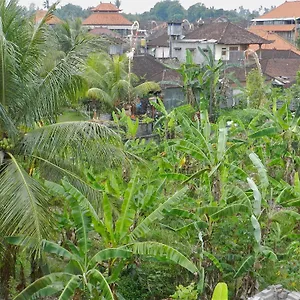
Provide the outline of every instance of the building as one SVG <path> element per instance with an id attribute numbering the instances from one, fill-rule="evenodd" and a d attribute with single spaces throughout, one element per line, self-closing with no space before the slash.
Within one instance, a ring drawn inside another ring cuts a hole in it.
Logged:
<path id="1" fill-rule="evenodd" d="M 260 36 L 261 37 L 270 41 L 272 43 L 262 45 L 261 49 L 266 50 L 272 50 L 289 51 L 296 54 L 296 55 L 300 55 L 300 51 L 296 48 L 294 44 L 284 38 L 280 35 L 274 32 L 261 29 L 260 26 L 251 26 L 248 30 L 253 33 Z M 251 45 L 250 48 L 255 51 L 259 49 L 260 48 L 256 45 Z"/>
<path id="2" fill-rule="evenodd" d="M 122 36 L 125 36 L 129 34 L 132 26 L 132 23 L 123 16 L 120 12 L 121 10 L 111 3 L 100 3 L 98 6 L 92 9 L 92 14 L 88 18 L 83 21 L 82 25 L 92 29 L 100 27 L 106 28 L 114 31 L 118 33 Z"/>
<path id="3" fill-rule="evenodd" d="M 230 22 L 219 22 L 217 23 L 205 24 L 201 25 L 193 31 L 187 34 L 184 38 L 184 40 L 195 40 L 199 41 L 200 45 L 204 42 L 212 44 L 214 41 L 214 52 L 215 60 L 219 60 L 236 62 L 240 60 L 244 59 L 244 51 L 248 49 L 249 45 L 257 45 L 260 50 L 263 45 L 271 42 Z M 194 48 L 197 49 L 197 44 L 195 44 Z M 182 41 L 176 41 L 176 43 L 180 43 Z M 175 56 L 176 51 L 174 51 Z"/>
<path id="4" fill-rule="evenodd" d="M 300 1 L 285 1 L 284 3 L 274 9 L 259 17 L 252 20 L 251 28 L 261 29 L 269 32 L 273 32 L 281 36 L 285 39 L 293 43 L 294 43 L 298 35 L 297 30 L 299 29 L 300 19 Z"/>
<path id="5" fill-rule="evenodd" d="M 56 16 L 52 14 L 51 14 L 49 18 L 46 20 L 46 24 L 53 26 L 62 23 L 63 21 Z M 48 11 L 46 10 L 37 10 L 34 15 L 35 19 L 35 23 L 38 23 L 42 21 L 42 20 L 46 15 Z"/>
<path id="6" fill-rule="evenodd" d="M 159 83 L 161 87 L 162 91 L 164 104 L 167 109 L 173 108 L 177 106 L 185 104 L 185 96 L 182 89 L 182 79 L 180 74 L 176 70 L 172 69 L 161 63 L 152 56 L 150 55 L 139 55 L 133 57 L 132 66 L 132 72 L 138 76 L 141 81 L 153 81 Z"/>
<path id="7" fill-rule="evenodd" d="M 170 58 L 170 52 L 169 37 L 166 31 L 161 35 L 152 39 L 147 43 L 148 53 L 158 59 Z"/>

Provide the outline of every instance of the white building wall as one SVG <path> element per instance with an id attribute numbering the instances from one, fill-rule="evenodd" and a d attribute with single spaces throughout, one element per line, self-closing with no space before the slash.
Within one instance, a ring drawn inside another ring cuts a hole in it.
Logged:
<path id="1" fill-rule="evenodd" d="M 165 58 L 170 58 L 170 48 L 168 47 L 153 47 L 148 49 L 148 53 L 156 58 L 160 59 Z"/>
<path id="2" fill-rule="evenodd" d="M 174 40 L 176 41 L 172 41 L 172 57 L 176 57 L 180 62 L 184 63 L 186 60 L 186 51 L 189 49 L 193 57 L 193 59 L 196 64 L 200 64 L 204 62 L 204 58 L 200 51 L 199 52 L 198 47 L 204 50 L 204 51 L 208 48 L 210 48 L 214 53 L 215 44 L 211 42 L 207 42 L 191 40 Z"/>

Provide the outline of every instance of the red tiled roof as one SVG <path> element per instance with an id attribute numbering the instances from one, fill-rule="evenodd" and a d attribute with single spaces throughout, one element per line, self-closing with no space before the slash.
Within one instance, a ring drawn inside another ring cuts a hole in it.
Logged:
<path id="1" fill-rule="evenodd" d="M 290 18 L 299 18 L 300 16 L 300 1 L 285 1 L 284 3 L 265 14 L 257 18 L 258 19 L 271 19 Z"/>
<path id="2" fill-rule="evenodd" d="M 92 11 L 109 12 L 117 12 L 122 11 L 113 4 L 111 3 L 100 3 L 99 5 L 92 9 Z"/>
<path id="3" fill-rule="evenodd" d="M 266 31 L 281 32 L 289 31 L 293 31 L 295 28 L 295 24 L 287 24 L 285 25 L 252 25 L 250 28 L 256 27 L 254 28 L 259 29 Z"/>
<path id="4" fill-rule="evenodd" d="M 273 32 L 264 31 L 264 30 L 256 28 L 259 26 L 253 26 L 248 29 L 248 30 L 253 33 L 260 36 L 265 39 L 270 41 L 274 41 L 270 44 L 266 44 L 262 45 L 262 49 L 268 49 L 287 50 L 291 50 L 296 53 L 300 55 L 300 51 L 292 44 L 279 35 Z M 258 50 L 258 46 L 252 45 L 249 47 L 254 50 Z"/>
<path id="5" fill-rule="evenodd" d="M 37 23 L 41 21 L 45 16 L 47 12 L 46 10 L 37 10 L 35 13 L 35 22 Z M 51 15 L 53 16 L 49 16 L 51 17 L 45 22 L 50 25 L 55 25 L 63 22 L 62 21 L 62 20 L 55 16 L 56 15 Z"/>
<path id="6" fill-rule="evenodd" d="M 108 25 L 127 25 L 129 26 L 133 24 L 122 15 L 118 13 L 109 13 L 93 12 L 88 18 L 84 20 L 82 24 L 85 25 L 103 25 L 101 26 Z"/>

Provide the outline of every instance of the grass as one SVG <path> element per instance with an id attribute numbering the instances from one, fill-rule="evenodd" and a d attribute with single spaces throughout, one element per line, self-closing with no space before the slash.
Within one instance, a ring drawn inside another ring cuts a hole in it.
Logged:
<path id="1" fill-rule="evenodd" d="M 85 121 L 91 118 L 85 115 L 78 111 L 74 110 L 69 110 L 64 112 L 63 113 L 63 114 L 59 116 L 58 117 L 57 122 L 62 122 L 79 121 Z"/>

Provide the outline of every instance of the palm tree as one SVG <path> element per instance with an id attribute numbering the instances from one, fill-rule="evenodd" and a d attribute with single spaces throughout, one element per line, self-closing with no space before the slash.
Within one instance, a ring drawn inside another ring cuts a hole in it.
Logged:
<path id="1" fill-rule="evenodd" d="M 90 55 L 87 61 L 87 66 L 85 74 L 85 77 L 88 82 L 89 86 L 92 90 L 92 95 L 97 95 L 97 99 L 102 102 L 110 104 L 110 106 L 119 106 L 128 103 L 132 103 L 136 97 L 146 95 L 151 92 L 160 91 L 160 86 L 154 82 L 147 82 L 137 85 L 138 80 L 137 76 L 128 72 L 128 58 L 124 55 L 116 55 L 112 57 L 105 53 L 101 53 L 99 54 L 94 54 Z M 87 92 L 91 94 L 91 91 Z"/>
<path id="2" fill-rule="evenodd" d="M 120 139 L 112 130 L 92 122 L 72 122 L 56 124 L 56 118 L 62 105 L 75 98 L 84 86 L 84 81 L 80 75 L 84 62 L 76 53 L 77 44 L 61 59 L 56 62 L 53 68 L 42 74 L 43 60 L 48 54 L 47 40 L 49 36 L 49 31 L 45 21 L 53 14 L 54 7 L 50 8 L 44 19 L 38 24 L 34 24 L 24 17 L 15 0 L 8 2 L 0 0 L 0 85 L 0 231 L 2 236 L 13 235 L 18 235 L 35 238 L 39 243 L 44 238 L 50 237 L 51 229 L 51 215 L 48 208 L 49 197 L 42 183 L 44 178 L 59 178 L 65 176 L 78 186 L 93 194 L 93 189 L 88 186 L 82 178 L 84 167 L 92 165 L 97 169 L 123 158 L 120 149 Z M 102 158 L 106 159 L 100 164 Z M 81 50 L 84 44 L 80 44 Z"/>

